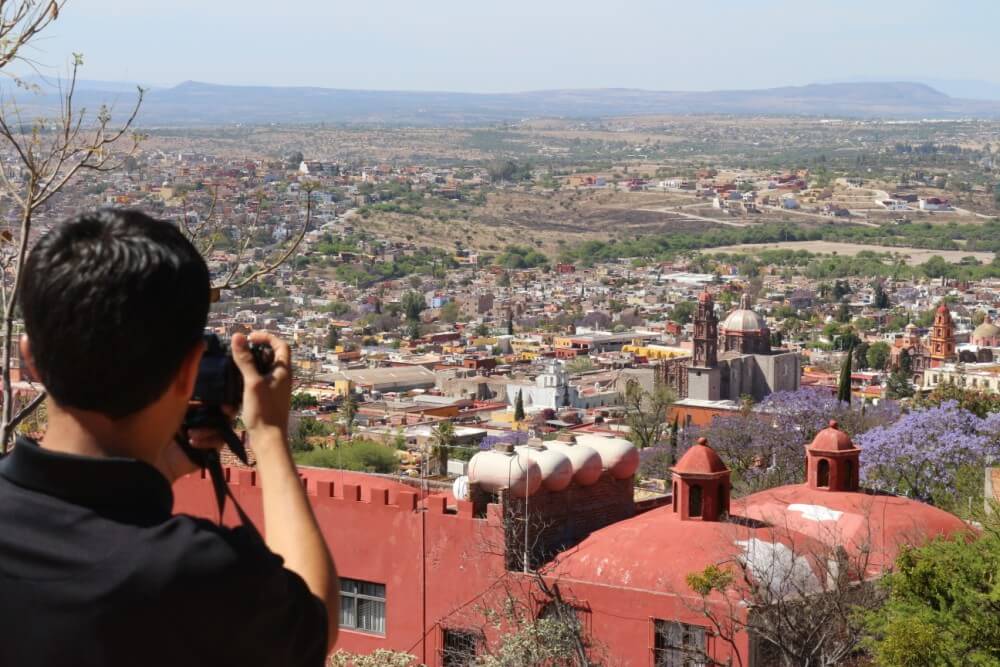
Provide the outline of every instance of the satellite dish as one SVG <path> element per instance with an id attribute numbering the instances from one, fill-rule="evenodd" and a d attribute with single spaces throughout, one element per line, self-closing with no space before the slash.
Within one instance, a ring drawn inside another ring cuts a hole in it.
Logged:
<path id="1" fill-rule="evenodd" d="M 453 495 L 456 500 L 469 500 L 469 478 L 465 474 L 456 478 L 453 483 L 452 491 Z"/>

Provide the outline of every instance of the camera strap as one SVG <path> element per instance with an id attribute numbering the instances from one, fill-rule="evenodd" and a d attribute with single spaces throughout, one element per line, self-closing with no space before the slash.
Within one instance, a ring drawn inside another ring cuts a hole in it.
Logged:
<path id="1" fill-rule="evenodd" d="M 222 524 L 227 497 L 231 501 L 242 525 L 250 531 L 259 540 L 264 541 L 253 522 L 234 496 L 226 480 L 218 450 L 197 449 L 191 446 L 186 435 L 186 428 L 175 436 L 176 442 L 190 459 L 208 472 L 212 483 L 218 511 L 218 523 Z M 244 445 L 230 426 L 222 430 L 222 436 L 226 443 L 243 462 L 247 463 L 247 457 Z"/>

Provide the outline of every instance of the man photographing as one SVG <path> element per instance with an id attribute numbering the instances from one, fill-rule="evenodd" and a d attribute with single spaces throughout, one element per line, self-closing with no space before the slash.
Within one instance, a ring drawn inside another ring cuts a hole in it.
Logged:
<path id="1" fill-rule="evenodd" d="M 291 388 L 290 350 L 282 340 L 265 332 L 233 336 L 233 357 L 244 379 L 243 414 L 262 487 L 266 546 L 249 527 L 225 528 L 203 519 L 172 515 L 172 482 L 196 468 L 175 440 L 184 418 L 198 372 L 209 305 L 209 272 L 195 248 L 175 227 L 135 211 L 105 210 L 58 224 L 38 241 L 23 267 L 19 303 L 26 330 L 21 342 L 22 361 L 48 391 L 48 426 L 42 443 L 21 437 L 0 468 L 0 665 L 58 667 L 239 665 L 321 666 L 337 635 L 339 588 L 335 570 L 286 444 Z M 273 370 L 263 375 L 255 368 L 248 342 L 270 344 L 274 352 Z M 193 447 L 218 448 L 222 441 L 215 433 L 191 432 Z"/>

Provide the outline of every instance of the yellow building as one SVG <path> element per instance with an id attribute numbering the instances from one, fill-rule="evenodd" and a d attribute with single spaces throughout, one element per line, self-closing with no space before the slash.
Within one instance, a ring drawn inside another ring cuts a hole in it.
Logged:
<path id="1" fill-rule="evenodd" d="M 649 344 L 645 345 L 633 343 L 622 346 L 622 351 L 639 357 L 643 357 L 651 361 L 669 359 L 686 356 L 691 356 L 691 351 L 683 348 L 654 344 Z"/>

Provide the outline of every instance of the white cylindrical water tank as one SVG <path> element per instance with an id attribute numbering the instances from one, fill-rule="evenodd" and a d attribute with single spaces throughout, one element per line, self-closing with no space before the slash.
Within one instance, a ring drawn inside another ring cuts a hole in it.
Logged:
<path id="1" fill-rule="evenodd" d="M 634 475 L 640 465 L 640 458 L 638 450 L 630 441 L 622 438 L 604 436 L 596 434 L 581 434 L 576 436 L 577 442 L 592 448 L 601 456 L 603 469 L 608 471 L 615 479 L 626 479 Z"/>
<path id="2" fill-rule="evenodd" d="M 473 456 L 468 465 L 468 476 L 470 485 L 476 485 L 490 493 L 498 493 L 502 490 L 508 490 L 511 496 L 522 498 L 534 494 L 542 485 L 542 473 L 538 464 L 525 452 L 505 452 L 490 450 L 480 452 Z"/>
<path id="3" fill-rule="evenodd" d="M 550 491 L 561 491 L 568 487 L 573 478 L 573 467 L 571 461 L 565 454 L 542 445 L 531 445 L 527 446 L 520 446 L 515 449 L 520 453 L 525 453 L 538 465 L 541 472 L 542 486 Z"/>
<path id="4" fill-rule="evenodd" d="M 599 479 L 602 472 L 602 462 L 599 454 L 592 448 L 588 446 L 555 440 L 546 442 L 546 446 L 565 455 L 571 462 L 573 469 L 573 481 L 582 486 L 588 486 L 593 484 Z"/>

